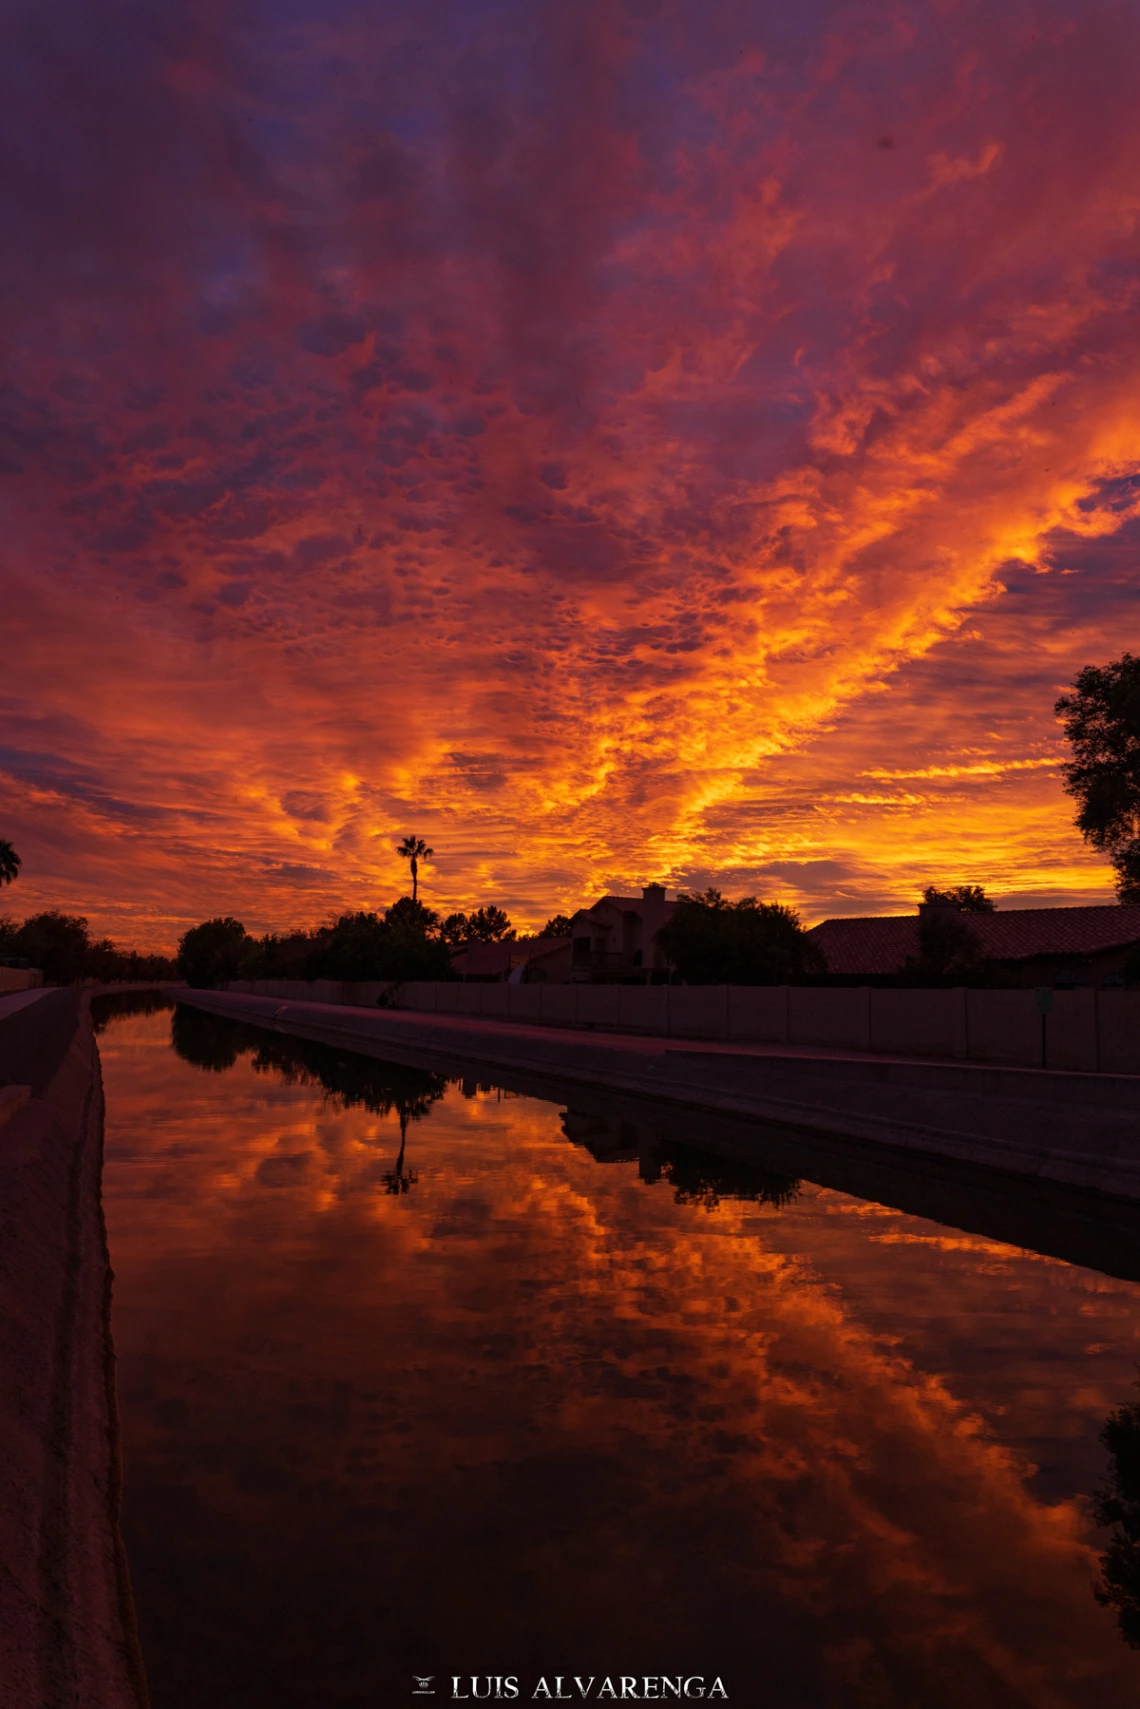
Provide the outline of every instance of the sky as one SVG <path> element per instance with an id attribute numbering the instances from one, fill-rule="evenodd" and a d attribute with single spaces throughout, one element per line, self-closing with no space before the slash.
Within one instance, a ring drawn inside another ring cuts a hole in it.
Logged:
<path id="1" fill-rule="evenodd" d="M 163 4 L 35 0 L 6 7 L 9 49 L 0 70 L 3 380 L 0 390 L 0 829 L 25 862 L 2 907 L 15 916 L 60 906 L 126 945 L 169 949 L 190 923 L 227 912 L 258 932 L 313 924 L 345 908 L 386 907 L 408 884 L 395 844 L 411 831 L 430 843 L 423 897 L 444 912 L 495 901 L 524 929 L 603 894 L 656 881 L 792 903 L 804 917 L 910 910 L 925 883 L 981 882 L 1005 907 L 1112 900 L 1111 872 L 1074 832 L 1053 703 L 1079 669 L 1136 647 L 1140 518 L 1139 128 L 1134 118 L 1140 13 L 1123 3 L 602 0 L 169 0 Z"/>

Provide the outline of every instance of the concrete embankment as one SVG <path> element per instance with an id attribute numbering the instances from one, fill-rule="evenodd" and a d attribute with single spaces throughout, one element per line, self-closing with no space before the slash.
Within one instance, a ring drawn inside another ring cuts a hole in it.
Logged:
<path id="1" fill-rule="evenodd" d="M 8 1118 L 0 1128 L 0 1570 L 0 1700 L 6 1709 L 145 1709 L 147 1699 L 118 1524 L 120 1479 L 109 1317 L 111 1278 L 101 1211 L 103 1099 L 98 1055 L 85 993 L 48 990 L 34 1002 L 0 1001 L 0 1088 L 8 1088 Z"/>
<path id="2" fill-rule="evenodd" d="M 579 1086 L 650 1100 L 654 1104 L 765 1123 L 789 1135 L 825 1135 L 904 1154 L 937 1159 L 1131 1201 L 1140 1201 L 1140 1076 L 1062 1072 L 886 1058 L 858 1053 L 682 1041 L 612 1033 L 583 1036 L 583 1032 L 472 1018 L 294 1002 L 224 992 L 178 989 L 170 997 L 240 1020 L 378 1056 L 390 1050 L 429 1066 L 447 1062 L 548 1077 L 563 1087 Z"/>

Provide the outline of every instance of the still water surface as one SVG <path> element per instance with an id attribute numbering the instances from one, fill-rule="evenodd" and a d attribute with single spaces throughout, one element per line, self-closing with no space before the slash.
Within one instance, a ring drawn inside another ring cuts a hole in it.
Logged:
<path id="1" fill-rule="evenodd" d="M 1099 1434 L 1109 1413 L 1132 1398 L 1140 1345 L 1140 1287 L 836 1192 L 701 1158 L 699 1123 L 689 1151 L 542 1102 L 253 1031 L 186 1009 L 113 1017 L 100 1039 L 107 1099 L 106 1203 L 126 1475 L 124 1525 L 154 1709 L 359 1709 L 451 1701 L 451 1678 L 516 1677 L 525 1702 L 539 1681 L 656 1676 L 722 1678 L 730 1702 L 760 1709 L 985 1709 L 1015 1705 L 1115 1709 L 1140 1703 L 1140 1659 L 1092 1593 L 1108 1534 L 1094 1527 L 1089 1501 L 1107 1472 Z M 432 1676 L 433 1697 L 413 1697 L 414 1675 Z"/>

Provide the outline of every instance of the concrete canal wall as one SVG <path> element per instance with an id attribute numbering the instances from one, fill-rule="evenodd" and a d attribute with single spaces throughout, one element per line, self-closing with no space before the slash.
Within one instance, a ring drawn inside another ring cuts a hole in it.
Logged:
<path id="1" fill-rule="evenodd" d="M 120 1481 L 109 1314 L 111 1278 L 101 1211 L 103 1100 L 99 1062 L 86 993 L 61 990 L 0 999 L 0 1090 L 8 1115 L 0 1127 L 0 1534 L 0 1698 L 5 1709 L 145 1709 L 146 1695 L 118 1521 Z"/>
<path id="2" fill-rule="evenodd" d="M 1088 989 L 1047 993 L 1049 1012 L 1043 1017 L 1033 990 L 910 989 L 710 986 L 697 987 L 433 982 L 410 982 L 394 987 L 382 982 L 233 981 L 226 989 L 243 994 L 371 1007 L 383 996 L 395 1007 L 422 1013 L 486 1018 L 573 1029 L 605 1029 L 658 1037 L 796 1045 L 1032 1068 L 1140 1074 L 1140 991 Z"/>
<path id="3" fill-rule="evenodd" d="M 437 1067 L 441 1062 L 549 1076 L 561 1086 L 579 1085 L 638 1097 L 653 1104 L 761 1121 L 786 1133 L 823 1134 L 1135 1201 L 1140 1199 L 1140 1075 L 1050 1070 L 883 1056 L 833 1048 L 654 1037 L 636 1033 L 598 1032 L 482 1017 L 283 1001 L 243 993 L 179 989 L 168 993 L 177 1000 L 259 1025 L 379 1056 L 389 1053 Z"/>

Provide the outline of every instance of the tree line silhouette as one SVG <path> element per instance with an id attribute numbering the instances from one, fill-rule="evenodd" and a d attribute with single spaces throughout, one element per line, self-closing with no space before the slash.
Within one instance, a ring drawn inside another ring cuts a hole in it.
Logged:
<path id="1" fill-rule="evenodd" d="M 314 929 L 252 936 L 234 916 L 215 917 L 189 929 L 179 942 L 177 969 L 192 987 L 209 987 L 240 979 L 277 979 L 363 981 L 447 980 L 453 977 L 452 950 L 463 945 L 516 941 L 518 934 L 507 913 L 493 903 L 443 917 L 418 897 L 420 861 L 430 860 L 434 852 L 422 837 L 409 833 L 397 846 L 397 854 L 409 863 L 413 895 L 401 897 L 384 911 L 348 910 Z M 563 935 L 570 928 L 566 916 L 555 915 L 539 936 Z"/>
<path id="2" fill-rule="evenodd" d="M 169 980 L 175 977 L 175 963 L 171 957 L 121 949 L 108 938 L 92 939 L 86 918 L 52 909 L 31 916 L 20 923 L 0 916 L 0 964 L 24 965 L 42 970 L 47 984 L 64 985 L 90 980 L 111 983 L 123 981 Z"/>
<path id="3" fill-rule="evenodd" d="M 402 897 L 384 912 L 366 911 L 345 912 L 324 926 L 281 934 L 250 935 L 241 921 L 229 916 L 206 921 L 190 929 L 180 941 L 177 962 L 179 972 L 191 986 L 209 987 L 234 979 L 445 980 L 454 977 L 451 956 L 453 947 L 476 942 L 514 941 L 517 935 L 506 913 L 493 905 L 470 914 L 453 914 L 444 919 L 417 899 Z"/>

